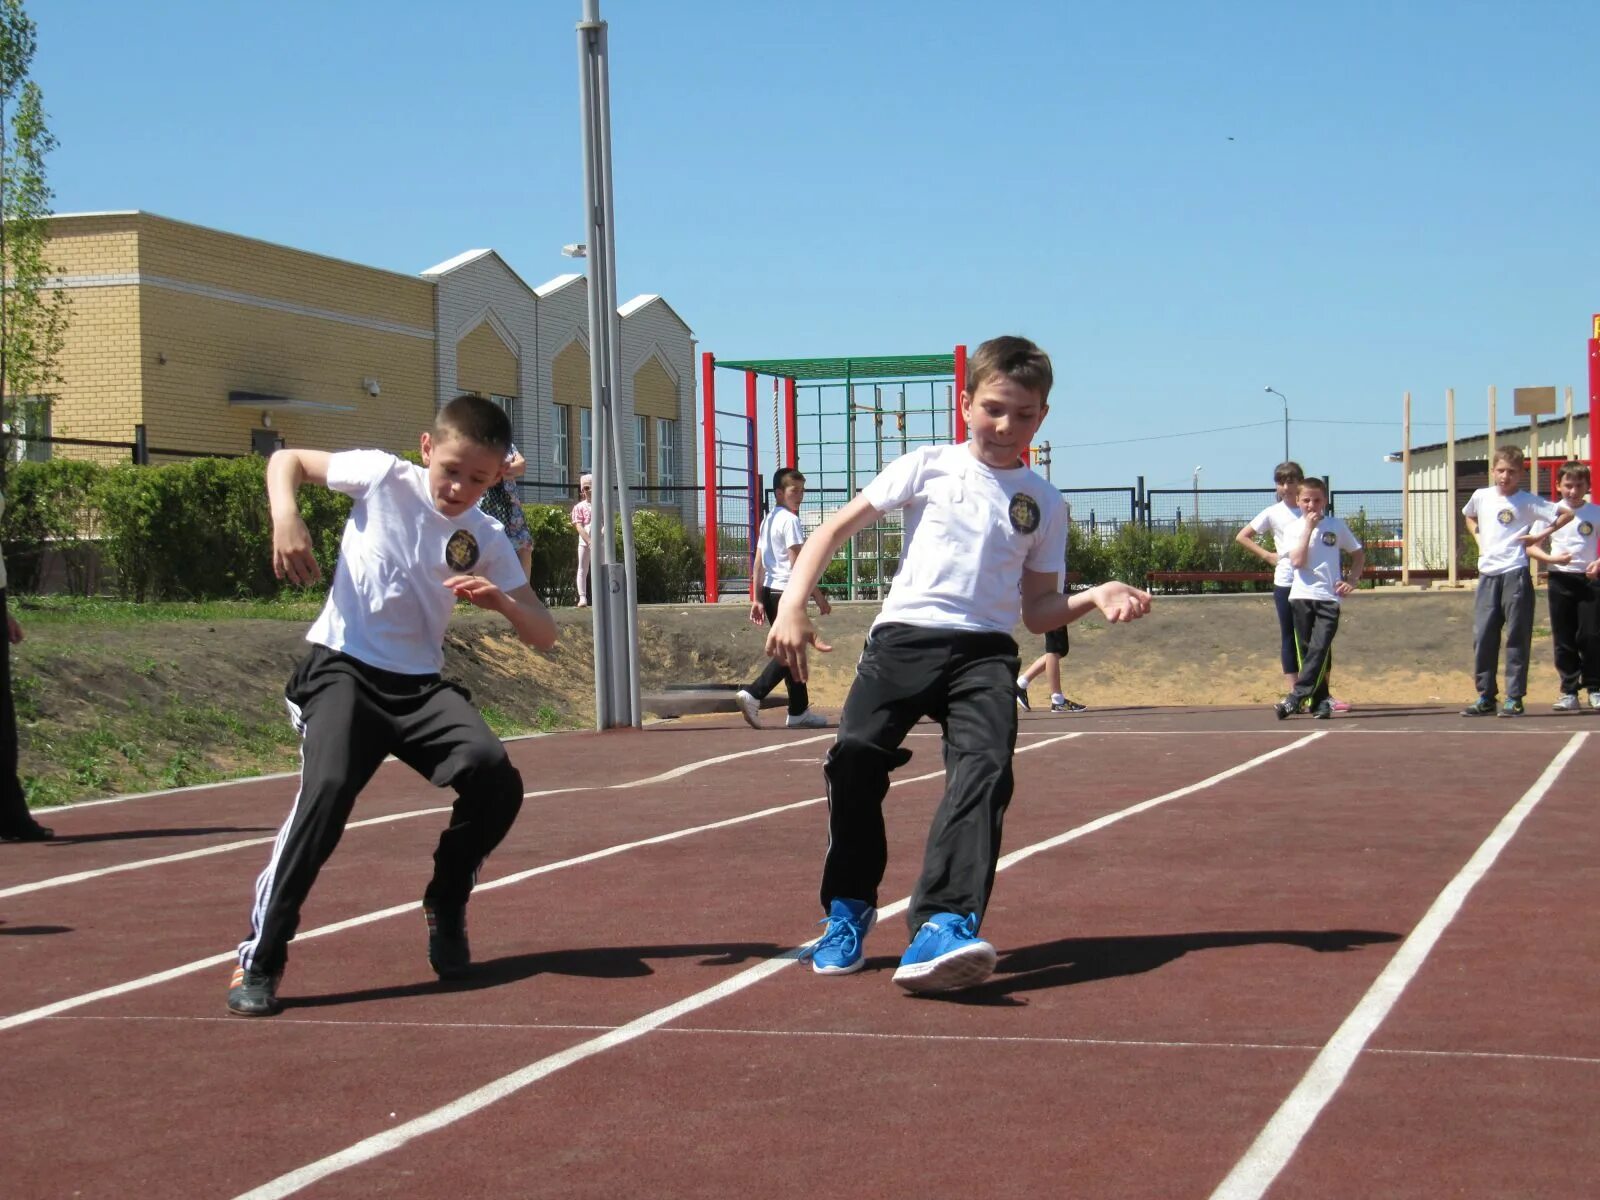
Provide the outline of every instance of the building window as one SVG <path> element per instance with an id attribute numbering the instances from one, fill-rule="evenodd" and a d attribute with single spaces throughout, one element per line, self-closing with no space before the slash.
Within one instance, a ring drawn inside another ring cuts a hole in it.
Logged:
<path id="1" fill-rule="evenodd" d="M 592 408 L 579 408 L 579 465 L 581 474 L 592 471 Z"/>
<path id="2" fill-rule="evenodd" d="M 669 487 L 677 484 L 676 449 L 676 420 L 656 418 L 656 480 L 658 487 Z"/>
<path id="3" fill-rule="evenodd" d="M 569 483 L 570 443 L 570 406 L 558 404 L 553 406 L 554 410 L 553 433 L 553 465 L 555 482 L 563 485 Z"/>
<path id="4" fill-rule="evenodd" d="M 517 401 L 515 396 L 492 395 L 488 398 L 506 413 L 512 429 L 512 439 L 513 443 L 517 442 L 520 432 L 517 419 Z"/>
<path id="5" fill-rule="evenodd" d="M 637 486 L 647 487 L 649 483 L 649 450 L 648 441 L 649 417 L 635 416 L 634 420 L 635 434 L 635 473 Z"/>
<path id="6" fill-rule="evenodd" d="M 17 402 L 15 410 L 17 421 L 4 424 L 5 432 L 12 440 L 9 448 L 12 461 L 46 462 L 51 459 L 51 405 L 48 399 L 26 398 Z"/>

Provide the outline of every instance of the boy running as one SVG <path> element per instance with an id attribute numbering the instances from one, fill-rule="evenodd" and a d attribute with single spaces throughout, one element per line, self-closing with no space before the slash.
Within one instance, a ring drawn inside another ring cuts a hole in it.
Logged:
<path id="1" fill-rule="evenodd" d="M 1114 581 L 1068 597 L 1062 590 L 1067 535 L 1063 501 L 1055 488 L 1024 465 L 1023 456 L 1046 413 L 1053 375 L 1049 357 L 1027 339 L 1001 336 L 978 347 L 960 400 L 971 438 L 966 444 L 925 447 L 897 459 L 811 535 L 798 557 L 767 642 L 768 653 L 805 681 L 808 646 L 827 652 L 805 612 L 805 599 L 845 539 L 893 510 L 906 509 L 902 557 L 892 589 L 871 629 L 824 770 L 829 800 L 829 842 L 819 893 L 828 929 L 808 951 L 817 974 L 847 974 L 863 966 L 863 939 L 876 921 L 877 892 L 888 860 L 883 806 L 891 771 L 912 758 L 900 745 L 919 717 L 932 716 L 943 729 L 946 790 L 928 834 L 923 869 L 907 913 L 912 940 L 893 977 L 897 984 L 919 993 L 968 986 L 986 979 L 997 959 L 994 947 L 976 936 L 993 886 L 1003 817 L 1013 791 L 1012 758 L 1018 725 L 1013 685 L 1020 665 L 1011 633 L 1020 617 L 1035 634 L 1059 628 L 1097 608 L 1113 622 L 1135 619 L 1150 610 L 1149 594 Z"/>
<path id="2" fill-rule="evenodd" d="M 285 698 L 303 743 L 300 791 L 256 885 L 250 934 L 241 944 L 226 1006 L 237 1016 L 270 1016 L 280 1008 L 276 993 L 305 900 L 318 873 L 337 844 L 358 793 L 390 753 L 437 785 L 457 791 L 450 822 L 440 837 L 424 899 L 430 965 L 441 978 L 459 978 L 471 969 L 464 911 L 479 867 L 508 831 L 522 803 L 523 780 L 462 689 L 441 679 L 443 633 L 458 598 L 505 616 L 523 642 L 546 650 L 556 643 L 555 623 L 528 583 L 501 526 L 476 507 L 485 489 L 501 475 L 511 436 L 508 418 L 496 404 L 474 396 L 459 396 L 439 411 L 432 430 L 421 434 L 422 468 L 380 451 L 278 450 L 267 467 L 275 575 L 297 584 L 313 583 L 321 574 L 295 495 L 301 482 L 320 484 L 353 496 L 354 506 L 342 536 L 339 560 L 324 608 L 306 636 L 312 647 L 288 683 Z"/>

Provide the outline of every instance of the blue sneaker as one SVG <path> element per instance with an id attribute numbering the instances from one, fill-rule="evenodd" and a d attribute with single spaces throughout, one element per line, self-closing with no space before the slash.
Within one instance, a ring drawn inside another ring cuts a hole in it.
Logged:
<path id="1" fill-rule="evenodd" d="M 989 977 L 996 963 L 997 952 L 991 944 L 977 937 L 978 919 L 976 914 L 960 917 L 953 913 L 937 913 L 924 923 L 907 949 L 893 977 L 895 983 L 913 992 L 944 991 L 976 985 Z"/>
<path id="2" fill-rule="evenodd" d="M 877 921 L 877 910 L 863 901 L 835 897 L 831 902 L 829 915 L 823 922 L 827 927 L 823 935 L 803 951 L 801 957 L 811 959 L 814 973 L 826 975 L 841 975 L 859 971 L 864 964 L 864 938 Z"/>

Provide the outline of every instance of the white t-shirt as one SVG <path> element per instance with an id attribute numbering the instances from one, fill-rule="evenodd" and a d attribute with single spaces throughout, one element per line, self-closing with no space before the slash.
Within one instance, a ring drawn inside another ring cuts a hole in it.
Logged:
<path id="1" fill-rule="evenodd" d="M 771 510 L 760 527 L 758 545 L 761 562 L 765 574 L 766 586 L 770 591 L 781 592 L 787 587 L 791 574 L 789 548 L 803 546 L 805 535 L 799 516 L 780 504 Z"/>
<path id="2" fill-rule="evenodd" d="M 1591 500 L 1574 509 L 1574 519 L 1551 536 L 1550 550 L 1553 554 L 1572 553 L 1572 560 L 1569 564 L 1551 565 L 1549 569 L 1556 572 L 1581 574 L 1597 558 L 1597 542 L 1600 538 L 1600 507 Z M 1571 507 L 1562 500 L 1557 506 L 1564 511 Z"/>
<path id="3" fill-rule="evenodd" d="M 1294 570 L 1288 558 L 1290 544 L 1286 539 L 1288 531 L 1302 516 L 1301 509 L 1280 500 L 1260 512 L 1250 523 L 1250 527 L 1258 534 L 1271 532 L 1275 549 L 1279 556 L 1274 568 L 1273 587 L 1291 586 Z"/>
<path id="4" fill-rule="evenodd" d="M 1294 567 L 1289 596 L 1290 600 L 1311 600 L 1339 602 L 1336 585 L 1342 577 L 1341 552 L 1354 552 L 1362 549 L 1362 544 L 1343 520 L 1330 514 L 1324 516 L 1313 532 L 1304 566 Z M 1282 545 L 1286 555 L 1298 546 L 1306 534 L 1306 517 L 1296 520 L 1284 536 L 1288 539 Z"/>
<path id="5" fill-rule="evenodd" d="M 434 508 L 426 470 L 382 451 L 360 450 L 330 455 L 327 486 L 353 496 L 354 507 L 342 535 L 339 560 L 324 608 L 305 638 L 380 669 L 410 675 L 437 674 L 443 666 L 443 636 L 457 598 L 442 583 L 452 576 L 469 573 L 484 577 L 508 593 L 527 582 L 502 525 L 475 506 L 452 519 Z"/>
<path id="6" fill-rule="evenodd" d="M 978 460 L 964 444 L 922 447 L 897 459 L 865 487 L 861 493 L 880 514 L 905 508 L 902 556 L 892 587 L 873 626 L 894 622 L 927 627 L 1012 633 L 1020 617 L 1020 589 L 1023 569 L 1056 574 L 1058 591 L 1066 568 L 1067 518 L 1061 494 L 1026 466 L 997 471 Z"/>
<path id="7" fill-rule="evenodd" d="M 1556 505 L 1520 490 L 1509 496 L 1502 495 L 1497 488 L 1492 486 L 1476 490 L 1460 511 L 1478 522 L 1479 575 L 1498 575 L 1529 567 L 1525 546 L 1516 538 L 1530 532 L 1536 520 L 1552 524 L 1560 514 Z"/>

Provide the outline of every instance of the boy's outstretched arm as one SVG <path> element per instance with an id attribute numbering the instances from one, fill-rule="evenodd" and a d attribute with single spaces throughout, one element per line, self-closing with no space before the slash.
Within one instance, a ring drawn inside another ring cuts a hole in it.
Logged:
<path id="1" fill-rule="evenodd" d="M 1113 623 L 1135 620 L 1149 613 L 1153 600 L 1149 593 L 1118 581 L 1110 581 L 1071 595 L 1059 592 L 1060 578 L 1056 573 L 1024 570 L 1022 584 L 1022 620 L 1030 632 L 1042 634 L 1070 623 L 1096 610 Z"/>
<path id="2" fill-rule="evenodd" d="M 829 518 L 808 537 L 795 560 L 789 582 L 778 605 L 777 614 L 766 642 L 766 653 L 789 668 L 798 682 L 807 680 L 807 647 L 813 645 L 821 652 L 831 651 L 831 645 L 821 641 L 806 611 L 806 605 L 833 556 L 847 539 L 879 518 L 880 514 L 862 495 L 858 495 Z"/>
<path id="3" fill-rule="evenodd" d="M 298 585 L 314 584 L 321 576 L 308 531 L 299 511 L 296 496 L 298 485 L 307 482 L 326 486 L 330 453 L 301 448 L 286 448 L 275 451 L 267 463 L 266 481 L 273 531 L 273 567 L 275 576 Z"/>
<path id="4" fill-rule="evenodd" d="M 484 609 L 501 613 L 513 627 L 522 642 L 542 650 L 552 649 L 557 640 L 557 630 L 553 617 L 529 584 L 523 585 L 508 592 L 503 591 L 489 580 L 477 575 L 456 575 L 445 581 L 444 585 L 452 590 L 456 596 Z"/>
<path id="5" fill-rule="evenodd" d="M 1267 550 L 1258 540 L 1258 534 L 1252 525 L 1247 523 L 1235 535 L 1235 542 L 1257 557 L 1270 565 L 1275 566 L 1281 556 L 1279 552 Z"/>

